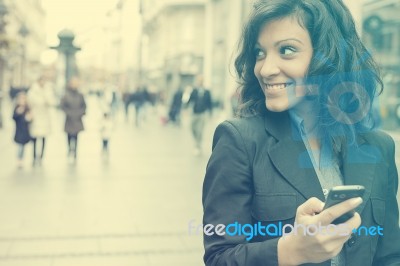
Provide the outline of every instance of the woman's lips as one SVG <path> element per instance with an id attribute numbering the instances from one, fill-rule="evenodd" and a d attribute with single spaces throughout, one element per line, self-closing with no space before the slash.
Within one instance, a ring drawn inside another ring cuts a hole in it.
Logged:
<path id="1" fill-rule="evenodd" d="M 270 97 L 279 96 L 285 93 L 287 88 L 288 87 L 294 84 L 292 83 L 277 83 L 273 84 L 264 84 L 264 91 L 265 95 Z"/>

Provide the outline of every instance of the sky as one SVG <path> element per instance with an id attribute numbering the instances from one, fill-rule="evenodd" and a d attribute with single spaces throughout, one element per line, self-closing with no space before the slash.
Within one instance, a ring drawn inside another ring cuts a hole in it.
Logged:
<path id="1" fill-rule="evenodd" d="M 83 57 L 89 52 L 92 54 L 101 54 L 103 48 L 102 43 L 104 43 L 103 37 L 104 39 L 103 28 L 107 20 L 106 14 L 116 8 L 115 7 L 118 0 L 41 0 L 46 13 L 46 24 L 47 44 L 54 46 L 58 45 L 58 40 L 57 35 L 61 30 L 66 28 L 72 30 L 76 35 L 75 44 L 86 48 L 80 52 Z M 52 61 L 56 57 L 54 50 L 47 52 L 44 56 L 43 61 Z"/>
<path id="2" fill-rule="evenodd" d="M 107 12 L 115 8 L 116 0 L 42 0 L 43 6 L 46 11 L 46 25 L 49 44 L 57 43 L 57 33 L 64 28 L 68 28 L 74 31 L 78 35 L 84 34 L 96 28 L 104 26 Z"/>

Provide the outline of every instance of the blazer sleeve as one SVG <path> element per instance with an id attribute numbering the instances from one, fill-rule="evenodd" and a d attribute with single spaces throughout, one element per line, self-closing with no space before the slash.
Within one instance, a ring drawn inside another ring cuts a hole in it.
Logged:
<path id="1" fill-rule="evenodd" d="M 242 225 L 247 224 L 252 224 L 251 210 L 252 198 L 254 192 L 252 178 L 252 161 L 244 139 L 235 125 L 227 121 L 219 125 L 215 132 L 213 142 L 213 151 L 207 166 L 205 178 L 203 186 L 203 196 L 202 200 L 204 212 L 203 217 L 203 226 L 210 224 L 214 226 L 221 224 L 226 225 L 237 222 Z M 257 242 L 251 243 L 246 240 L 246 236 L 242 235 L 231 236 L 226 234 L 222 235 L 214 233 L 210 235 L 203 233 L 205 250 L 204 261 L 206 265 L 220 266 L 225 265 L 277 265 L 277 248 L 278 238 L 261 242 Z"/>
<path id="2" fill-rule="evenodd" d="M 395 145 L 393 140 L 388 136 L 387 146 L 388 154 L 388 158 L 387 158 L 389 166 L 387 191 L 385 201 L 385 221 L 383 227 L 384 235 L 380 237 L 378 244 L 378 248 L 374 258 L 373 265 L 380 266 L 400 266 L 400 239 L 399 216 L 399 210 L 396 197 L 398 188 L 398 174 L 395 162 Z"/>

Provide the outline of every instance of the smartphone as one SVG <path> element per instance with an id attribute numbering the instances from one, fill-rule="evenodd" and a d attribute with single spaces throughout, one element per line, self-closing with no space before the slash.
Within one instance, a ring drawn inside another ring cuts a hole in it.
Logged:
<path id="1" fill-rule="evenodd" d="M 364 193 L 365 189 L 363 186 L 359 185 L 346 185 L 342 186 L 337 186 L 332 188 L 329 192 L 325 203 L 324 210 L 339 203 L 351 198 L 360 197 L 362 197 Z M 343 223 L 349 219 L 354 215 L 355 212 L 356 211 L 352 210 L 348 212 L 339 217 L 332 222 L 332 224 L 338 224 Z"/>

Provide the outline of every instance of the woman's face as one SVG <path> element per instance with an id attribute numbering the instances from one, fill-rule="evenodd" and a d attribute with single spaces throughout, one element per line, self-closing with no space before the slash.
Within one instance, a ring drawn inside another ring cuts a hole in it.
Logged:
<path id="1" fill-rule="evenodd" d="M 305 92 L 305 88 L 302 83 L 303 78 L 307 73 L 313 53 L 313 49 L 310 37 L 308 31 L 299 25 L 296 18 L 288 17 L 270 22 L 261 27 L 255 47 L 255 51 L 256 63 L 254 69 L 254 73 L 257 78 L 266 98 L 266 106 L 268 110 L 276 112 L 281 112 L 289 109 L 298 104 L 304 98 Z"/>

